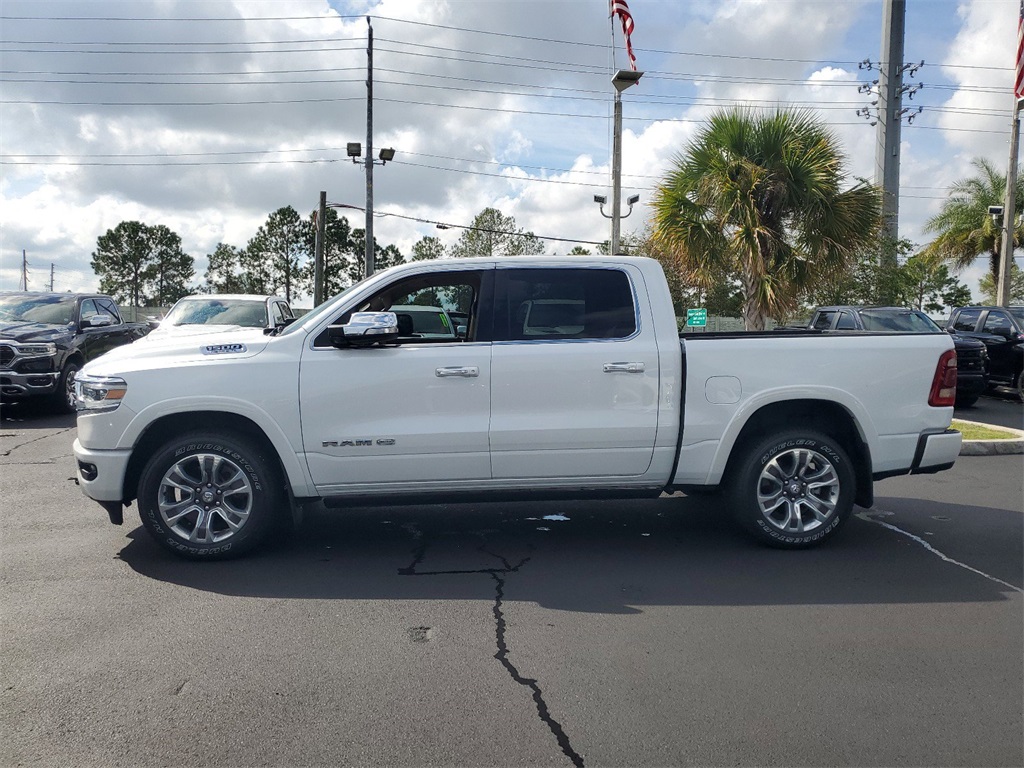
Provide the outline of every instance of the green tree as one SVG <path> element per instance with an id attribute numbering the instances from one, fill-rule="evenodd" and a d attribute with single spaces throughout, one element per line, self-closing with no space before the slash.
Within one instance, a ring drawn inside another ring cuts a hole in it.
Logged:
<path id="1" fill-rule="evenodd" d="M 351 235 L 354 253 L 359 255 L 353 259 L 348 268 L 348 278 L 354 283 L 363 279 L 365 271 L 365 229 L 353 229 Z M 381 246 L 374 237 L 374 272 L 378 272 L 404 262 L 404 258 L 395 245 Z"/>
<path id="2" fill-rule="evenodd" d="M 591 251 L 580 245 L 576 245 L 566 254 L 571 256 L 576 255 L 584 256 L 591 255 Z"/>
<path id="3" fill-rule="evenodd" d="M 1008 299 L 1010 305 L 1019 305 L 1024 304 L 1024 271 L 1012 263 L 1011 268 L 1010 287 Z M 979 287 L 983 295 L 984 304 L 995 305 L 998 283 L 987 273 L 979 282 Z M 965 302 L 962 306 L 970 302 Z"/>
<path id="4" fill-rule="evenodd" d="M 413 261 L 444 258 L 446 255 L 446 250 L 443 244 L 439 238 L 431 236 L 425 236 L 415 243 L 412 248 L 411 259 Z"/>
<path id="5" fill-rule="evenodd" d="M 655 236 L 664 250 L 686 264 L 687 272 L 698 283 L 708 287 L 722 270 L 739 275 L 743 298 L 743 321 L 748 330 L 762 330 L 768 317 L 784 318 L 792 312 L 810 285 L 844 266 L 862 246 L 874 236 L 880 221 L 880 197 L 877 189 L 862 181 L 845 190 L 844 159 L 834 135 L 807 111 L 780 110 L 762 115 L 736 108 L 714 114 L 707 125 L 681 155 L 674 157 L 674 166 L 655 190 Z"/>
<path id="6" fill-rule="evenodd" d="M 455 257 L 490 256 L 514 256 L 544 253 L 544 243 L 532 233 L 518 227 L 514 218 L 510 216 L 506 217 L 498 209 L 486 208 L 475 217 L 471 226 L 463 232 L 456 244 L 451 249 L 451 255 Z"/>
<path id="7" fill-rule="evenodd" d="M 915 249 L 914 243 L 906 239 L 900 239 L 894 242 L 890 238 L 880 237 L 860 247 L 844 268 L 834 271 L 808 287 L 805 293 L 805 299 L 810 308 L 831 305 L 879 305 L 892 303 L 903 293 L 903 277 L 899 263 L 904 262 Z M 886 261 L 885 255 L 895 253 L 897 258 L 896 264 Z"/>
<path id="8" fill-rule="evenodd" d="M 153 261 L 152 294 L 151 298 L 153 306 L 169 306 L 190 292 L 189 284 L 195 274 L 193 257 L 183 252 L 180 237 L 163 224 L 146 228 Z"/>
<path id="9" fill-rule="evenodd" d="M 249 242 L 243 262 L 252 279 L 251 284 L 260 283 L 263 289 L 259 293 L 275 293 L 283 288 L 286 300 L 290 302 L 304 277 L 305 263 L 311 255 L 308 245 L 307 232 L 310 226 L 309 222 L 304 222 L 292 206 L 285 206 L 270 214 L 266 222 Z"/>
<path id="10" fill-rule="evenodd" d="M 212 293 L 246 293 L 245 286 L 241 271 L 241 266 L 244 253 L 242 249 L 223 243 L 218 243 L 213 253 L 208 254 L 208 266 L 204 276 L 206 290 Z"/>
<path id="11" fill-rule="evenodd" d="M 898 303 L 902 306 L 911 306 L 932 313 L 943 313 L 946 307 L 964 306 L 972 302 L 970 290 L 960 283 L 958 279 L 950 275 L 948 266 L 932 258 L 920 254 L 911 257 L 900 267 L 901 285 Z"/>
<path id="12" fill-rule="evenodd" d="M 927 247 L 927 253 L 949 261 L 957 270 L 968 266 L 980 256 L 988 255 L 990 274 L 997 282 L 1000 268 L 1002 241 L 1002 221 L 996 221 L 988 211 L 989 206 L 1003 205 L 1006 185 L 1006 174 L 1001 174 L 988 160 L 977 158 L 972 163 L 978 174 L 959 180 L 952 185 L 949 198 L 944 202 L 939 213 L 927 222 L 925 231 L 938 235 Z M 1024 225 L 1017 219 L 1024 209 L 1024 177 L 1018 169 L 1015 197 L 1015 216 L 1011 218 L 1004 214 L 1003 220 L 1014 222 L 1014 248 L 1020 247 L 1024 239 Z"/>
<path id="13" fill-rule="evenodd" d="M 98 238 L 96 250 L 92 255 L 91 266 L 100 278 L 100 290 L 113 296 L 118 302 L 129 303 L 135 307 L 147 306 L 152 302 L 171 303 L 188 292 L 187 282 L 194 276 L 194 259 L 182 251 L 180 237 L 164 225 L 149 226 L 137 221 L 124 221 Z"/>

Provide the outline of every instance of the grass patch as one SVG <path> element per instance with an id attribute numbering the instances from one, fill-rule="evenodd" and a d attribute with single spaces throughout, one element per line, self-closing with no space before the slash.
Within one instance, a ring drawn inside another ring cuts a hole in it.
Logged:
<path id="1" fill-rule="evenodd" d="M 987 426 L 970 423 L 954 419 L 952 423 L 952 428 L 962 432 L 964 440 L 1001 440 L 1016 439 L 1016 435 L 1008 432 L 991 428 Z"/>

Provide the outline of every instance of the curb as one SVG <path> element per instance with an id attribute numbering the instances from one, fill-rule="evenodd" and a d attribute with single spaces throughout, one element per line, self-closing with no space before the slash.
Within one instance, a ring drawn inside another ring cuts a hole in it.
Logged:
<path id="1" fill-rule="evenodd" d="M 1024 454 L 1024 431 L 1015 429 L 961 419 L 956 419 L 967 424 L 982 426 L 996 431 L 1003 432 L 1013 436 L 1012 438 L 997 440 L 964 440 L 959 455 L 976 456 L 1006 455 Z"/>

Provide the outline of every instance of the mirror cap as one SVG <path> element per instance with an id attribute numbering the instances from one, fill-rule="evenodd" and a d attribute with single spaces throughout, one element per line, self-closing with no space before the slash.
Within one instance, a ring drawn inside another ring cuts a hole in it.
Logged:
<path id="1" fill-rule="evenodd" d="M 362 346 L 392 341 L 398 338 L 399 332 L 397 317 L 394 312 L 354 312 L 348 323 L 343 325 L 332 325 L 328 327 L 328 334 L 331 344 L 335 346 Z"/>

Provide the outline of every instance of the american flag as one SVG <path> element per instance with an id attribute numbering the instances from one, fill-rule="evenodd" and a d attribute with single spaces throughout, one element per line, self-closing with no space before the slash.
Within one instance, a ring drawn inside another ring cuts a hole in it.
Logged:
<path id="1" fill-rule="evenodd" d="M 627 4 L 624 0 L 611 0 L 611 14 L 613 18 L 617 13 L 621 20 L 627 53 L 630 60 L 631 69 L 636 72 L 636 58 L 633 51 L 631 43 L 631 34 L 634 28 L 634 23 Z M 1020 48 L 1018 45 L 1018 86 L 1020 83 Z M 1022 0 L 1022 9 L 1024 9 L 1024 0 Z"/>
<path id="2" fill-rule="evenodd" d="M 1024 98 L 1024 0 L 1021 0 L 1017 34 L 1016 65 L 1014 91 L 1015 97 L 1018 99 Z"/>

